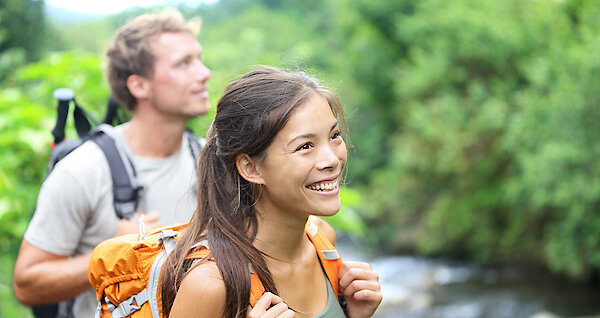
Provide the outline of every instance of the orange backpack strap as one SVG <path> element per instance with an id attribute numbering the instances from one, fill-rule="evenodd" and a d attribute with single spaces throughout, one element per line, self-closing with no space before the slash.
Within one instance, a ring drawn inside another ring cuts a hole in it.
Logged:
<path id="1" fill-rule="evenodd" d="M 251 285 L 250 298 L 249 302 L 252 307 L 254 307 L 256 303 L 262 296 L 265 293 L 265 289 L 257 274 L 256 274 L 252 268 L 252 266 L 248 266 L 251 274 Z"/>
<path id="2" fill-rule="evenodd" d="M 335 294 L 339 302 L 339 278 L 338 274 L 342 263 L 341 257 L 331 242 L 327 238 L 323 232 L 313 223 L 308 221 L 305 227 L 305 231 L 310 240 L 313 244 L 323 267 L 325 271 L 326 275 L 332 286 Z M 249 264 L 249 268 L 251 275 L 251 287 L 249 303 L 253 307 L 265 292 L 265 288 L 259 278 Z M 199 259 L 207 257 L 210 253 L 208 245 L 204 241 L 196 245 L 204 247 L 197 249 L 188 255 L 185 259 Z"/>
<path id="3" fill-rule="evenodd" d="M 313 244 L 314 245 L 321 263 L 330 282 L 335 294 L 339 302 L 339 272 L 342 262 L 340 255 L 333 245 L 322 231 L 312 222 L 308 221 L 305 227 L 305 231 Z"/>

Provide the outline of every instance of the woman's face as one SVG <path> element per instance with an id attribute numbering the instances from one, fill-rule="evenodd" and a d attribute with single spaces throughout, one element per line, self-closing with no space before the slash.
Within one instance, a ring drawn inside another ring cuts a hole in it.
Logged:
<path id="1" fill-rule="evenodd" d="M 283 129 L 279 132 L 266 150 L 265 159 L 256 167 L 263 181 L 263 191 L 258 203 L 268 211 L 291 213 L 304 216 L 311 214 L 321 216 L 330 216 L 338 212 L 340 208 L 339 183 L 347 158 L 347 152 L 345 144 L 340 134 L 340 127 L 326 99 L 315 92 L 307 102 L 296 109 Z"/>

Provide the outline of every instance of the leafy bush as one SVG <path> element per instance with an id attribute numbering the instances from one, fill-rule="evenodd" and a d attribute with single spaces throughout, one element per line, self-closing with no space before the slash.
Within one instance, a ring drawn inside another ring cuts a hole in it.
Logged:
<path id="1" fill-rule="evenodd" d="M 12 273 L 16 254 L 24 232 L 34 210 L 38 191 L 46 173 L 46 166 L 49 156 L 52 129 L 54 124 L 57 104 L 51 95 L 54 89 L 62 87 L 71 87 L 76 93 L 76 97 L 80 102 L 99 116 L 107 95 L 107 89 L 102 83 L 102 76 L 99 56 L 72 52 L 61 54 L 51 54 L 41 61 L 16 70 L 13 77 L 7 80 L 12 88 L 0 90 L 0 125 L 2 129 L 0 136 L 0 174 L 0 248 L 2 252 L 0 258 L 0 316 L 25 316 L 30 312 L 15 302 L 12 293 Z M 74 130 L 70 121 L 68 136 L 75 137 Z"/>
<path id="2" fill-rule="evenodd" d="M 372 222 L 383 228 L 381 240 L 390 248 L 416 249 L 420 253 L 474 258 L 482 262 L 502 262 L 513 261 L 545 263 L 553 270 L 575 276 L 600 269 L 600 214 L 600 184 L 597 179 L 600 172 L 600 110 L 597 106 L 600 62 L 597 52 L 600 41 L 596 16 L 600 13 L 600 6 L 594 1 L 547 2 L 543 1 L 416 1 L 399 13 L 390 29 L 378 29 L 378 33 L 407 54 L 384 62 L 393 73 L 393 105 L 387 105 L 387 119 L 395 129 L 389 130 L 385 142 L 385 166 L 372 172 L 368 185 L 368 211 Z M 364 19 L 382 3 L 363 2 Z"/>

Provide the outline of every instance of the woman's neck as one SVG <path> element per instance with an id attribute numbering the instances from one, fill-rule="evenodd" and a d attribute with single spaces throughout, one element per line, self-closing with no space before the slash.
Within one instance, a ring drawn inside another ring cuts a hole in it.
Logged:
<path id="1" fill-rule="evenodd" d="M 285 262 L 291 262 L 301 258 L 306 251 L 306 247 L 311 244 L 305 233 L 305 225 L 309 216 L 303 217 L 274 211 L 274 208 L 264 207 L 259 201 L 256 206 L 258 218 L 258 226 L 256 238 L 254 244 L 256 248 L 267 256 L 266 260 L 273 259 Z"/>
<path id="2" fill-rule="evenodd" d="M 296 312 L 296 317 L 311 317 L 323 310 L 327 301 L 327 295 L 326 278 L 323 272 L 314 247 L 305 233 L 305 226 L 309 216 L 303 217 L 285 211 L 265 210 L 258 201 L 257 208 L 259 212 L 257 237 L 254 243 L 255 247 L 264 254 L 266 263 L 277 287 L 278 293 L 285 303 Z"/>

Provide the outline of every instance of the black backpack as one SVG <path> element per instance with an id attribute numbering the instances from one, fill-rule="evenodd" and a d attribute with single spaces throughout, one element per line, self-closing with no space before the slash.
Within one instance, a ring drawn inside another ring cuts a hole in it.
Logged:
<path id="1" fill-rule="evenodd" d="M 113 185 L 113 206 L 118 217 L 128 219 L 132 217 L 137 208 L 139 200 L 143 193 L 143 187 L 134 187 L 133 181 L 136 176 L 135 168 L 130 160 L 124 162 L 114 140 L 105 131 L 107 125 L 121 124 L 125 121 L 123 115 L 119 113 L 119 105 L 111 96 L 108 100 L 106 113 L 102 124 L 90 113 L 80 106 L 76 101 L 72 90 L 65 88 L 54 90 L 53 95 L 58 101 L 56 123 L 52 133 L 54 138 L 48 166 L 47 176 L 51 173 L 57 163 L 86 141 L 91 140 L 98 145 L 106 157 L 110 169 Z M 72 317 L 71 308 L 59 308 L 58 304 L 32 306 L 32 310 L 35 318 L 43 318 Z M 186 133 L 191 154 L 194 159 L 196 169 L 201 150 L 205 143 L 204 139 L 197 136 L 187 129 Z M 71 103 L 73 106 L 72 116 L 79 139 L 65 139 L 65 127 Z M 129 165 L 131 173 L 126 169 L 125 164 Z M 69 302 L 66 307 L 72 307 L 72 302 Z"/>

